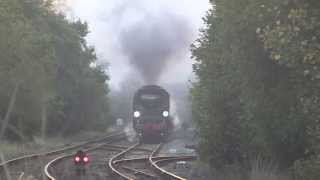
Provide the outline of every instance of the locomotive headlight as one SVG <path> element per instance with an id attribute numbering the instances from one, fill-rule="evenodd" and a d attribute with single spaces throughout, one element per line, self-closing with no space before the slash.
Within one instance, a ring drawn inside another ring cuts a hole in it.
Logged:
<path id="1" fill-rule="evenodd" d="M 134 115 L 135 118 L 141 117 L 139 116 L 141 115 L 139 111 L 135 111 L 133 115 Z"/>
<path id="2" fill-rule="evenodd" d="M 164 116 L 162 117 L 168 117 L 169 116 L 169 112 L 167 111 L 163 111 L 162 115 Z"/>

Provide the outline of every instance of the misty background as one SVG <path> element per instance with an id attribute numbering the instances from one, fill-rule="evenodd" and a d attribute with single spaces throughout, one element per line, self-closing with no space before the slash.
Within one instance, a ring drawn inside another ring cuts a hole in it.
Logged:
<path id="1" fill-rule="evenodd" d="M 90 31 L 87 39 L 89 44 L 95 47 L 97 52 L 99 64 L 107 65 L 107 71 L 111 78 L 110 83 L 111 91 L 110 95 L 112 112 L 116 118 L 120 117 L 125 119 L 129 117 L 132 95 L 135 90 L 146 84 L 157 84 L 166 88 L 171 95 L 172 105 L 172 112 L 178 122 L 180 118 L 188 122 L 191 118 L 191 111 L 188 91 L 189 81 L 193 78 L 192 71 L 192 61 L 190 58 L 190 45 L 198 38 L 199 30 L 203 25 L 202 19 L 209 7 L 208 0 L 201 0 L 197 1 L 187 0 L 183 1 L 179 0 L 175 1 L 165 0 L 158 1 L 142 0 L 133 1 L 127 0 L 94 0 L 90 1 L 82 0 L 69 0 L 64 2 L 63 9 L 69 18 L 74 19 L 80 18 L 88 23 Z"/>

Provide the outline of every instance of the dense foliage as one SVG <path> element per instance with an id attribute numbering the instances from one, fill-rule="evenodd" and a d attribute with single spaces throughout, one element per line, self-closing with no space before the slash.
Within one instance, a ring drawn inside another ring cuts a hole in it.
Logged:
<path id="1" fill-rule="evenodd" d="M 194 69 L 198 79 L 194 84 L 192 91 L 194 119 L 198 126 L 201 138 L 200 149 L 203 159 L 207 160 L 213 167 L 221 168 L 227 165 L 239 163 L 250 169 L 250 161 L 257 157 L 267 158 L 276 160 L 282 168 L 295 167 L 299 176 L 305 178 L 311 172 L 320 172 L 317 157 L 320 153 L 319 149 L 320 119 L 320 38 L 320 1 L 314 0 L 286 0 L 282 1 L 274 0 L 267 1 L 255 0 L 213 0 L 212 7 L 205 19 L 207 26 L 202 32 L 202 36 L 192 47 L 193 55 L 195 60 Z M 308 179 L 312 179 L 311 174 Z"/>
<path id="2" fill-rule="evenodd" d="M 25 139 L 34 136 L 44 136 L 48 134 L 69 134 L 88 129 L 105 129 L 107 124 L 108 110 L 107 98 L 108 88 L 106 83 L 108 77 L 100 66 L 89 66 L 95 63 L 96 57 L 94 50 L 86 44 L 85 37 L 88 33 L 87 24 L 80 21 L 69 21 L 62 15 L 56 12 L 51 1 L 39 0 L 0 0 L 0 85 L 0 139 L 4 137 Z"/>

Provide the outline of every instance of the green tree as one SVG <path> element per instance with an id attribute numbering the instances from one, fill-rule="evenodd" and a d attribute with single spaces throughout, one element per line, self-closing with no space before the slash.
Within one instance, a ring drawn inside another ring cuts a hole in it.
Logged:
<path id="1" fill-rule="evenodd" d="M 87 24 L 80 21 L 69 21 L 63 15 L 56 12 L 51 1 L 39 0 L 1 0 L 0 5 L 0 77 L 0 139 L 4 137 L 19 138 L 29 138 L 36 135 L 45 138 L 47 134 L 68 134 L 75 133 L 90 129 L 102 129 L 107 128 L 109 115 L 107 94 L 108 94 L 107 76 L 104 69 L 99 66 L 94 67 L 89 65 L 96 62 L 97 58 L 92 47 L 87 46 L 85 38 L 88 33 Z"/>
<path id="2" fill-rule="evenodd" d="M 249 167 L 251 159 L 259 156 L 278 160 L 282 167 L 291 167 L 296 160 L 312 156 L 315 152 L 313 142 L 317 138 L 309 132 L 317 132 L 315 127 L 319 127 L 318 117 L 319 97 L 318 91 L 320 82 L 317 78 L 319 71 L 318 55 L 319 51 L 319 30 L 319 2 L 298 0 L 280 2 L 275 0 L 266 2 L 258 0 L 212 0 L 213 8 L 208 13 L 205 19 L 207 26 L 202 32 L 202 36 L 192 47 L 193 56 L 195 61 L 194 70 L 198 78 L 192 90 L 194 120 L 198 123 L 201 140 L 200 146 L 202 157 L 216 167 L 220 167 L 230 164 L 240 163 Z"/>

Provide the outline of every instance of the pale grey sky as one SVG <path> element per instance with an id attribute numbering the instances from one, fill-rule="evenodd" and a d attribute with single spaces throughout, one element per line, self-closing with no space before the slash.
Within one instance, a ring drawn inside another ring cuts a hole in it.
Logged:
<path id="1" fill-rule="evenodd" d="M 89 44 L 95 46 L 101 64 L 107 61 L 110 65 L 108 71 L 111 77 L 111 87 L 117 87 L 128 74 L 133 74 L 130 62 L 126 54 L 121 47 L 122 32 L 128 30 L 136 24 L 146 19 L 148 15 L 147 21 L 152 17 L 161 19 L 164 16 L 169 14 L 173 17 L 177 17 L 187 24 L 185 27 L 181 25 L 181 28 L 189 27 L 188 31 L 189 35 L 188 42 L 184 44 L 177 54 L 173 54 L 170 58 L 175 59 L 172 63 L 168 62 L 166 70 L 162 75 L 160 81 L 167 81 L 174 84 L 178 81 L 186 81 L 191 78 L 192 71 L 189 48 L 191 43 L 199 36 L 199 28 L 203 27 L 203 23 L 202 19 L 210 6 L 207 0 L 125 0 L 69 0 L 70 4 L 70 9 L 72 16 L 88 22 L 90 30 L 88 38 Z"/>

